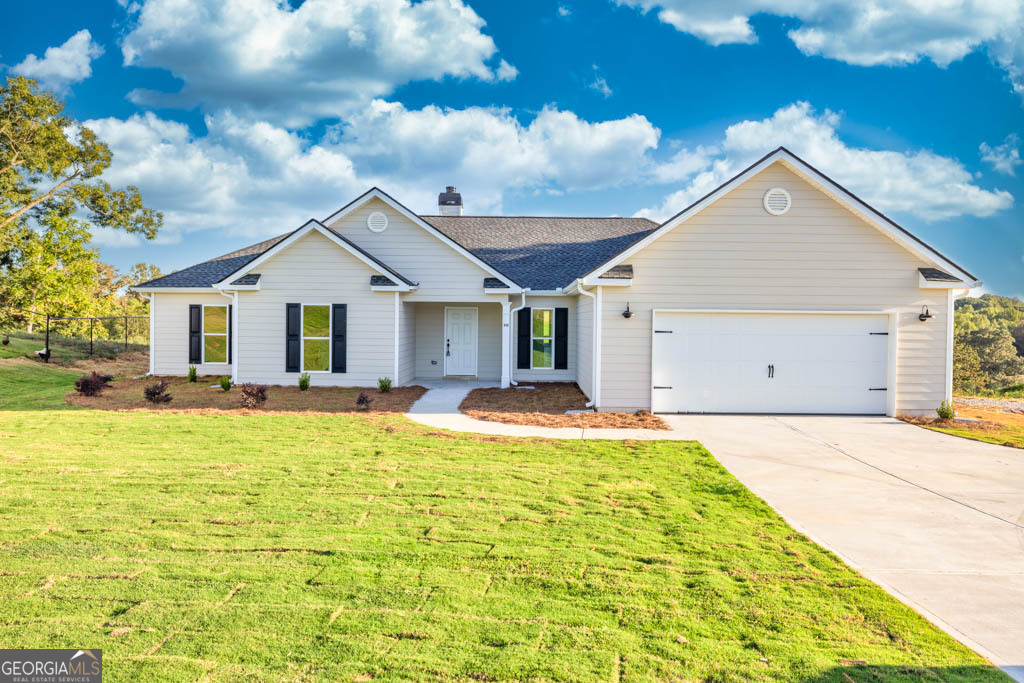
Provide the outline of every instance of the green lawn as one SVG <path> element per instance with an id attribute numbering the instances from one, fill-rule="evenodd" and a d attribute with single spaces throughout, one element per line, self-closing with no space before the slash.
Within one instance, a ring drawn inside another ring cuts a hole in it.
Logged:
<path id="1" fill-rule="evenodd" d="M 0 396 L 9 396 L 0 415 L 0 638 L 4 647 L 102 647 L 108 680 L 379 679 L 715 680 L 839 681 L 1006 680 L 1003 675 L 794 530 L 742 486 L 696 443 L 523 441 L 436 433 L 398 417 L 235 416 L 40 410 L 40 402 L 5 394 L 17 381 L 3 380 Z"/>

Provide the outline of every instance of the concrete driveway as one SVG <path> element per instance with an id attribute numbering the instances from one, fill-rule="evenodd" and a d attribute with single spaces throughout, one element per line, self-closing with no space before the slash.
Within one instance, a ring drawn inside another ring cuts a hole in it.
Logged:
<path id="1" fill-rule="evenodd" d="M 677 430 L 701 441 L 735 476 L 798 528 L 965 644 L 992 660 L 1017 680 L 1024 680 L 1024 451 L 947 436 L 886 418 L 794 416 L 686 416 L 662 416 Z"/>

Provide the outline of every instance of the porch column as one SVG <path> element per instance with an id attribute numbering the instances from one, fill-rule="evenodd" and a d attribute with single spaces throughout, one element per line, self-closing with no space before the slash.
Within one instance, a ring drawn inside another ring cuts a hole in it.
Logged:
<path id="1" fill-rule="evenodd" d="M 501 302 L 502 310 L 501 359 L 501 388 L 508 388 L 510 384 L 511 365 L 510 344 L 511 327 L 510 322 L 510 301 L 506 300 Z"/>

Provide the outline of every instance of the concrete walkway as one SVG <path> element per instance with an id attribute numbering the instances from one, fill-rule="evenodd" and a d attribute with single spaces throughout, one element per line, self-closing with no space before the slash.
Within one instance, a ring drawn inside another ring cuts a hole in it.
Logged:
<path id="1" fill-rule="evenodd" d="M 729 471 L 795 526 L 962 642 L 992 661 L 1017 680 L 1024 681 L 1024 451 L 949 436 L 885 418 L 782 416 L 679 416 L 663 416 L 676 430 L 700 441 Z"/>
<path id="2" fill-rule="evenodd" d="M 688 440 L 694 437 L 672 430 L 556 428 L 514 425 L 478 420 L 459 412 L 458 407 L 471 390 L 478 388 L 496 388 L 499 383 L 491 382 L 451 380 L 426 381 L 417 380 L 418 384 L 429 389 L 414 405 L 406 415 L 414 421 L 432 427 L 457 431 L 516 437 L 541 437 L 557 439 L 670 440 Z M 522 388 L 524 392 L 531 389 Z"/>

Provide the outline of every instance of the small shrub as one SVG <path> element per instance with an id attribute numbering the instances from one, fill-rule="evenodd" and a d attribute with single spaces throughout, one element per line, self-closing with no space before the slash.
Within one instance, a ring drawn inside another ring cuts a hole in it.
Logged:
<path id="1" fill-rule="evenodd" d="M 955 418 L 956 414 L 951 403 L 944 400 L 940 406 L 936 411 L 940 419 L 945 420 L 952 420 Z"/>
<path id="2" fill-rule="evenodd" d="M 223 391 L 228 392 L 231 387 L 231 378 L 228 376 L 222 376 L 219 380 L 219 384 Z"/>
<path id="3" fill-rule="evenodd" d="M 9 345 L 10 341 L 9 335 L 8 334 L 4 334 L 2 340 L 2 344 L 5 346 Z"/>
<path id="4" fill-rule="evenodd" d="M 242 385 L 241 390 L 241 404 L 243 408 L 258 408 L 267 400 L 267 386 L 265 385 L 247 383 Z"/>
<path id="5" fill-rule="evenodd" d="M 373 400 L 369 396 L 365 391 L 361 391 L 357 398 L 356 402 L 356 406 L 364 410 L 369 410 Z"/>
<path id="6" fill-rule="evenodd" d="M 301 391 L 306 391 L 310 385 L 311 377 L 309 373 L 303 372 L 299 377 L 298 382 L 298 386 Z"/>
<path id="7" fill-rule="evenodd" d="M 172 401 L 172 396 L 167 393 L 168 383 L 166 379 L 163 379 L 157 383 L 144 388 L 144 397 L 150 402 L 155 404 L 166 403 Z"/>
<path id="8" fill-rule="evenodd" d="M 390 377 L 380 377 L 377 382 L 378 388 L 381 393 L 388 393 L 391 389 L 392 385 L 392 381 Z"/>
<path id="9" fill-rule="evenodd" d="M 102 375 L 94 371 L 90 375 L 86 375 L 76 380 L 74 387 L 82 396 L 97 396 L 101 391 L 114 377 L 110 375 Z"/>
<path id="10" fill-rule="evenodd" d="M 189 366 L 188 375 L 188 381 L 191 383 L 195 383 L 197 380 L 197 370 L 195 366 Z"/>

